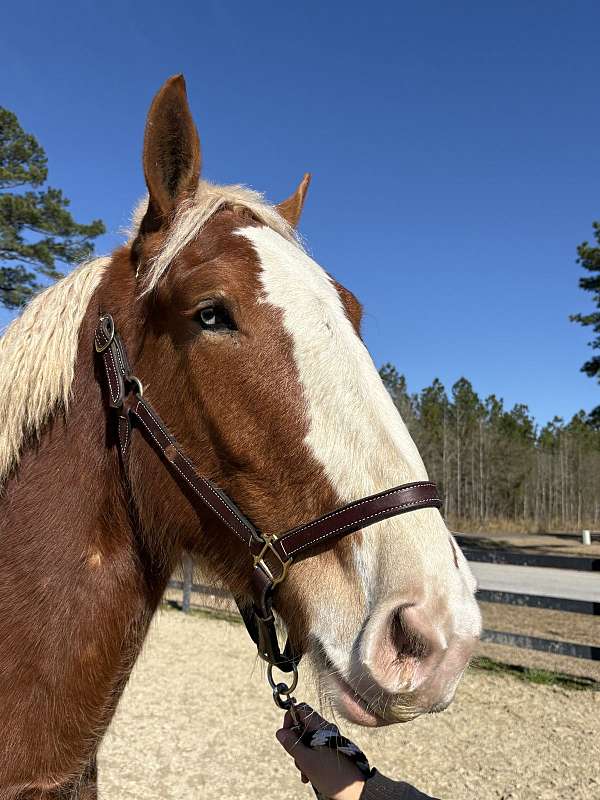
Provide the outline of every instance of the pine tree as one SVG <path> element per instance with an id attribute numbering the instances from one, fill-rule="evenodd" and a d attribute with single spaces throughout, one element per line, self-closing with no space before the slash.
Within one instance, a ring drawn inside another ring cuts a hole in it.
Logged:
<path id="1" fill-rule="evenodd" d="M 106 231 L 103 222 L 97 219 L 87 225 L 76 223 L 68 209 L 69 201 L 60 190 L 51 187 L 41 188 L 46 181 L 48 172 L 46 154 L 35 138 L 23 130 L 15 114 L 0 106 L 0 304 L 10 308 L 20 307 L 41 287 L 40 278 L 53 280 L 62 276 L 58 266 L 77 263 L 89 257 L 93 250 L 92 240 Z"/>
<path id="2" fill-rule="evenodd" d="M 437 482 L 445 500 L 444 511 L 450 525 L 458 525 L 461 530 L 506 529 L 506 525 L 528 530 L 581 530 L 584 526 L 597 530 L 600 524 L 600 499 L 597 488 L 600 483 L 600 430 L 595 430 L 584 410 L 579 412 L 568 422 L 558 417 L 539 429 L 525 404 L 517 404 L 508 411 L 501 399 L 492 394 L 482 402 L 468 380 L 462 378 L 454 384 L 449 398 L 440 380 L 436 380 L 417 395 L 410 394 L 404 377 L 390 364 L 385 364 L 380 373 L 396 406 L 410 421 L 410 431 L 423 458 L 431 479 Z"/>
<path id="3" fill-rule="evenodd" d="M 418 398 L 418 432 L 415 436 L 419 443 L 420 451 L 429 473 L 436 475 L 443 497 L 447 500 L 449 469 L 449 455 L 448 451 L 449 429 L 448 411 L 449 403 L 445 388 L 439 379 L 435 378 L 431 386 L 424 388 Z"/>
<path id="4" fill-rule="evenodd" d="M 476 497 L 474 489 L 475 473 L 475 434 L 479 429 L 478 421 L 482 412 L 480 401 L 471 384 L 466 378 L 462 377 L 452 386 L 451 394 L 452 400 L 449 411 L 450 423 L 450 429 L 453 435 L 455 459 L 454 465 L 455 471 L 455 512 L 458 518 L 470 516 L 476 503 Z"/>
<path id="5" fill-rule="evenodd" d="M 405 376 L 399 373 L 396 367 L 387 362 L 379 371 L 382 380 L 395 405 L 399 410 L 402 417 L 409 430 L 414 434 L 414 428 L 416 417 L 416 398 L 408 394 L 407 388 L 407 384 Z"/>
<path id="6" fill-rule="evenodd" d="M 586 241 L 577 248 L 578 257 L 577 262 L 591 274 L 580 278 L 579 285 L 583 290 L 591 292 L 594 306 L 596 310 L 588 314 L 576 314 L 571 316 L 571 320 L 585 326 L 591 327 L 594 337 L 589 344 L 593 350 L 600 350 L 600 222 L 593 222 L 594 236 L 597 246 L 591 245 Z M 594 355 L 582 365 L 581 370 L 591 377 L 596 377 L 600 384 L 600 355 Z M 590 414 L 589 422 L 600 429 L 600 404 Z"/>

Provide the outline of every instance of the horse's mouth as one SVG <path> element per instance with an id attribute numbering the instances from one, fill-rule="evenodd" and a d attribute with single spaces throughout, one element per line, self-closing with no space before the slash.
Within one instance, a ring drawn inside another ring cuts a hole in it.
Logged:
<path id="1" fill-rule="evenodd" d="M 320 686 L 322 695 L 327 698 L 327 702 L 332 703 L 334 710 L 338 712 L 349 721 L 365 727 L 379 727 L 391 724 L 396 720 L 386 719 L 381 714 L 380 709 L 376 709 L 374 703 L 366 698 L 356 689 L 347 682 L 325 654 L 320 649 L 312 654 L 317 666 L 317 671 L 320 676 Z"/>
<path id="2" fill-rule="evenodd" d="M 321 693 L 333 707 L 339 713 L 350 722 L 366 727 L 381 727 L 403 722 L 408 722 L 429 711 L 439 709 L 429 709 L 421 707 L 417 704 L 402 702 L 401 696 L 391 696 L 380 690 L 372 700 L 367 698 L 346 680 L 342 676 L 338 670 L 322 651 L 317 654 L 313 653 L 320 676 Z"/>
<path id="3" fill-rule="evenodd" d="M 385 719 L 373 708 L 373 704 L 368 701 L 343 679 L 334 668 L 329 668 L 328 674 L 324 680 L 329 696 L 332 692 L 334 696 L 333 703 L 335 708 L 349 721 L 367 727 L 379 727 L 391 724 L 391 721 Z"/>

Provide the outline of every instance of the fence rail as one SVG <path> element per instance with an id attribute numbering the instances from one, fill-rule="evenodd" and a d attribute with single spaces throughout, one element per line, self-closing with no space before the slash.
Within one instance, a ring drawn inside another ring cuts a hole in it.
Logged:
<path id="1" fill-rule="evenodd" d="M 523 552 L 493 548 L 473 547 L 472 541 L 466 540 L 462 537 L 456 536 L 457 541 L 468 561 L 510 565 L 582 571 L 600 571 L 600 558 L 585 556 L 572 556 Z"/>
<path id="2" fill-rule="evenodd" d="M 592 660 L 596 661 L 600 660 L 600 647 L 556 640 L 552 640 L 526 635 L 490 630 L 483 630 L 481 637 L 481 641 L 546 652 L 576 658 Z"/>
<path id="3" fill-rule="evenodd" d="M 590 615 L 600 615 L 600 603 L 593 601 L 559 598 L 550 596 L 508 592 L 504 591 L 479 589 L 477 597 L 480 601 L 485 602 L 522 606 Z"/>

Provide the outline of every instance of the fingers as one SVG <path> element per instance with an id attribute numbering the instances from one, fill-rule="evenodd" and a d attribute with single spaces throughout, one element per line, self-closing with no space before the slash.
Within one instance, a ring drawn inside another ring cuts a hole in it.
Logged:
<path id="1" fill-rule="evenodd" d="M 285 727 L 276 731 L 276 737 L 279 742 L 288 753 L 296 755 L 292 752 L 299 747 L 304 747 L 299 742 L 297 732 Z"/>
<path id="2" fill-rule="evenodd" d="M 335 727 L 325 719 L 308 704 L 302 703 L 295 706 L 295 710 L 298 718 L 303 725 L 308 730 L 317 730 L 327 726 Z M 295 723 L 289 710 L 285 715 L 283 728 L 293 728 Z"/>
<path id="3" fill-rule="evenodd" d="M 338 753 L 321 748 L 315 749 L 304 745 L 300 738 L 301 732 L 289 726 L 293 724 L 290 715 L 286 715 L 285 726 L 276 732 L 276 738 L 283 747 L 292 757 L 303 783 L 311 782 L 326 797 L 350 798 L 359 797 L 363 787 L 364 777 L 354 763 Z M 318 729 L 330 724 L 306 705 L 298 707 L 298 715 L 303 723 L 310 729 Z M 352 794 L 341 793 L 340 789 L 345 787 L 352 790 Z"/>
<path id="4" fill-rule="evenodd" d="M 303 745 L 298 739 L 297 735 L 291 731 L 283 729 L 276 732 L 277 739 L 284 748 L 294 759 L 295 765 L 302 775 L 313 774 L 318 767 L 319 758 L 317 753 Z"/>
<path id="5" fill-rule="evenodd" d="M 282 728 L 276 732 L 276 737 L 279 742 L 284 748 L 294 759 L 296 767 L 305 775 L 311 775 L 318 774 L 319 765 L 322 759 L 323 754 L 304 745 L 299 739 L 298 732 L 290 729 Z"/>
<path id="6" fill-rule="evenodd" d="M 293 761 L 296 767 L 300 773 L 300 776 L 303 783 L 308 783 L 309 779 L 307 777 L 302 771 L 297 761 Z"/>

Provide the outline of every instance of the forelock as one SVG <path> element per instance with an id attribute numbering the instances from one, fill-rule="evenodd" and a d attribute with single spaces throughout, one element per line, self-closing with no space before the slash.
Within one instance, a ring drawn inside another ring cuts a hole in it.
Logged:
<path id="1" fill-rule="evenodd" d="M 297 232 L 281 215 L 275 207 L 266 202 L 262 194 L 247 187 L 239 185 L 220 186 L 201 179 L 195 195 L 181 204 L 169 229 L 165 242 L 157 253 L 152 257 L 141 281 L 140 289 L 142 295 L 149 293 L 157 287 L 165 277 L 172 262 L 183 249 L 196 238 L 210 219 L 222 208 L 243 209 L 249 212 L 254 219 L 276 232 L 302 250 L 302 242 Z M 133 214 L 131 234 L 132 238 L 137 232 L 148 206 L 147 197 L 138 204 Z"/>

